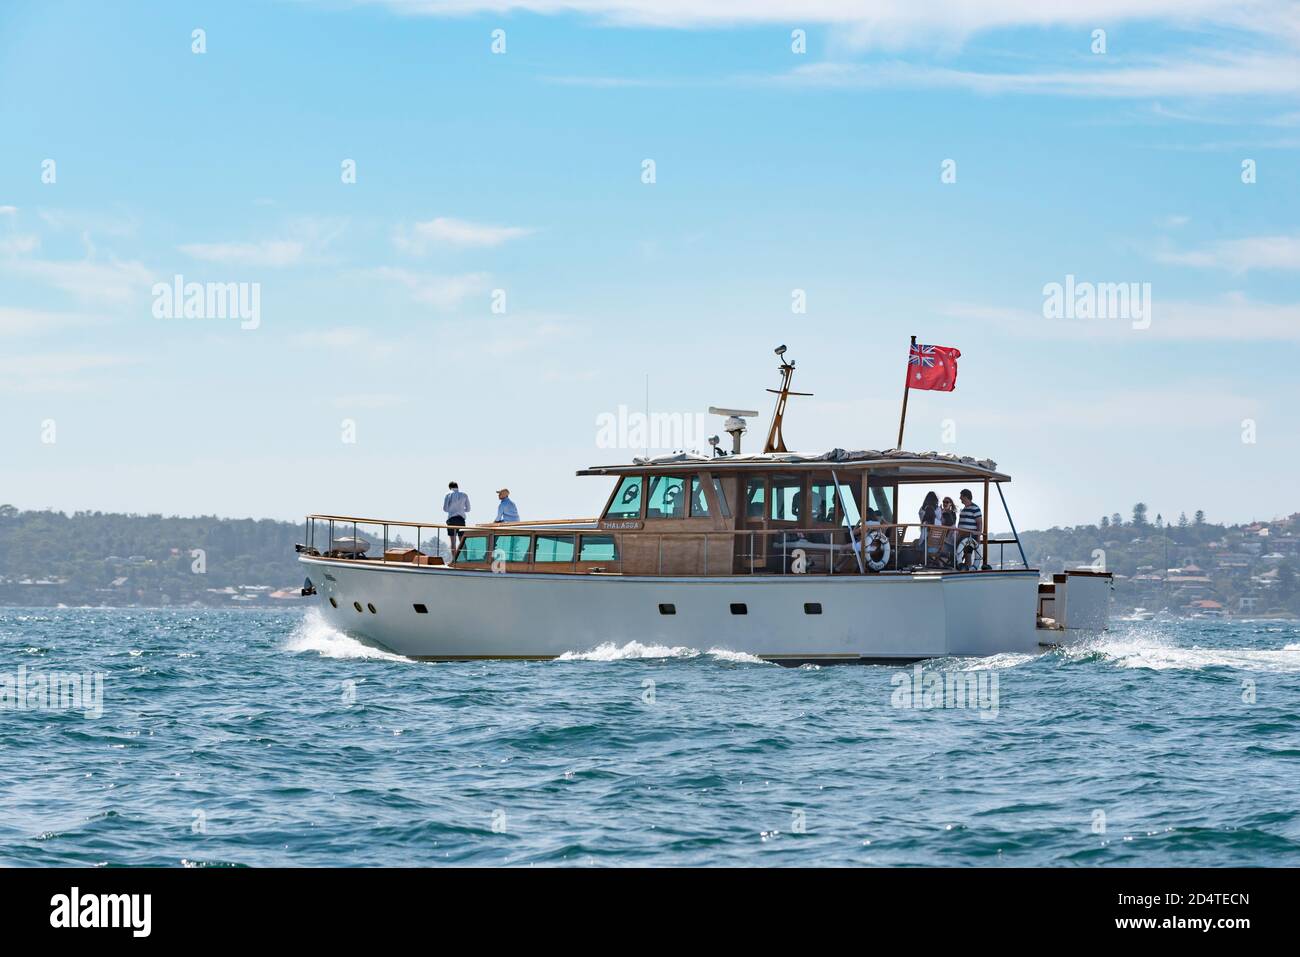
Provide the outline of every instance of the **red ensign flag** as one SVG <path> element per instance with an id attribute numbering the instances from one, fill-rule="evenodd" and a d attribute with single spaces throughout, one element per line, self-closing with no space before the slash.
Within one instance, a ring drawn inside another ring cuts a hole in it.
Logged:
<path id="1" fill-rule="evenodd" d="M 945 391 L 954 391 L 957 375 L 957 360 L 961 354 L 957 348 L 930 345 L 912 344 L 910 352 L 907 377 L 908 387 L 915 389 Z"/>

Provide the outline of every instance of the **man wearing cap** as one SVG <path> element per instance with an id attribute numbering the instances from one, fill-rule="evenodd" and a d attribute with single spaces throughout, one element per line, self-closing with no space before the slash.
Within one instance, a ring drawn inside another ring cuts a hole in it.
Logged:
<path id="1" fill-rule="evenodd" d="M 497 523 L 506 522 L 515 522 L 519 521 L 519 514 L 516 505 L 509 497 L 509 488 L 504 488 L 497 491 L 500 502 L 495 520 Z"/>

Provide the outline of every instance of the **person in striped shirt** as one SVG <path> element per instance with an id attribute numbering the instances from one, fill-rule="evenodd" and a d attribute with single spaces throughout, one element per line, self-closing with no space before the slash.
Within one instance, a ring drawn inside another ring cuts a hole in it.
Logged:
<path id="1" fill-rule="evenodd" d="M 960 538 L 981 537 L 984 529 L 984 521 L 980 507 L 975 504 L 972 492 L 968 489 L 961 489 L 960 496 L 962 504 L 958 525 L 958 534 Z M 962 567 L 969 568 L 971 564 L 971 558 L 975 553 L 968 548 L 959 547 L 958 551 L 962 559 Z"/>

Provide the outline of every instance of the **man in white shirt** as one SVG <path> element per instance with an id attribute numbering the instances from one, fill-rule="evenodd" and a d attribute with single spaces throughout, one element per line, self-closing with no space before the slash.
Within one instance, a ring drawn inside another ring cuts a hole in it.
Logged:
<path id="1" fill-rule="evenodd" d="M 446 525 L 464 527 L 466 523 L 466 517 L 470 510 L 470 500 L 466 493 L 460 491 L 457 482 L 453 481 L 449 483 L 449 492 L 444 498 L 443 509 L 447 516 Z M 450 526 L 447 530 L 453 561 L 457 548 L 458 540 L 463 534 Z"/>

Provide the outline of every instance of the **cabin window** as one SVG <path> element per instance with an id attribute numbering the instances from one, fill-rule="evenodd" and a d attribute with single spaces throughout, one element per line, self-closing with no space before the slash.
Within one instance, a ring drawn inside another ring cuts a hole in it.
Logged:
<path id="1" fill-rule="evenodd" d="M 746 504 L 746 517 L 751 518 L 762 519 L 764 515 L 764 504 L 766 500 L 766 482 L 764 478 L 752 477 L 746 480 L 745 500 Z"/>
<path id="2" fill-rule="evenodd" d="M 894 495 L 894 488 L 890 486 L 882 486 L 872 485 L 869 490 L 870 498 L 870 507 L 875 514 L 869 516 L 869 520 L 881 522 L 885 524 L 891 524 L 895 522 Z"/>
<path id="3" fill-rule="evenodd" d="M 646 518 L 651 519 L 675 519 L 684 517 L 686 508 L 685 479 L 680 476 L 652 476 L 650 480 Z"/>
<path id="4" fill-rule="evenodd" d="M 667 616 L 676 614 L 675 604 L 669 603 L 660 603 L 658 606 L 660 614 Z"/>
<path id="5" fill-rule="evenodd" d="M 842 518 L 838 509 L 836 498 L 836 489 L 834 483 L 830 481 L 815 480 L 810 488 L 811 513 L 808 517 L 811 524 L 842 524 Z"/>
<path id="6" fill-rule="evenodd" d="M 724 490 L 724 485 L 722 479 L 714 478 L 713 481 L 716 494 L 721 510 L 723 517 L 730 518 L 732 513 L 729 505 L 728 498 Z"/>
<path id="7" fill-rule="evenodd" d="M 804 611 L 806 615 L 822 615 L 822 607 L 820 603 L 811 602 L 813 603 L 804 603 Z"/>
<path id="8" fill-rule="evenodd" d="M 803 505 L 802 480 L 799 476 L 778 475 L 771 478 L 770 516 L 771 520 L 799 522 L 802 517 Z"/>
<path id="9" fill-rule="evenodd" d="M 583 535 L 581 541 L 579 560 L 585 562 L 612 561 L 617 559 L 617 551 L 614 536 L 610 535 Z"/>
<path id="10" fill-rule="evenodd" d="M 534 561 L 539 563 L 548 562 L 572 562 L 575 554 L 575 535 L 536 535 Z"/>
<path id="11" fill-rule="evenodd" d="M 416 603 L 412 605 L 414 609 L 417 614 L 428 614 L 428 609 L 426 605 L 422 603 Z"/>
<path id="12" fill-rule="evenodd" d="M 481 562 L 486 559 L 487 549 L 487 537 L 482 535 L 464 537 L 455 558 L 456 562 Z"/>
<path id="13" fill-rule="evenodd" d="M 730 603 L 730 611 L 732 615 L 747 615 L 747 604 L 743 603 Z"/>
<path id="14" fill-rule="evenodd" d="M 691 480 L 690 513 L 691 517 L 705 517 L 709 515 L 710 511 L 705 488 L 698 475 L 692 475 Z"/>
<path id="15" fill-rule="evenodd" d="M 494 540 L 493 559 L 511 562 L 525 562 L 529 555 L 530 535 L 497 535 Z"/>
<path id="16" fill-rule="evenodd" d="M 606 518 L 627 519 L 639 518 L 641 514 L 641 505 L 642 477 L 638 475 L 623 477 L 606 512 Z"/>

